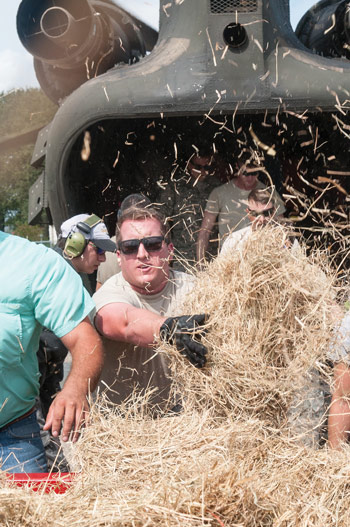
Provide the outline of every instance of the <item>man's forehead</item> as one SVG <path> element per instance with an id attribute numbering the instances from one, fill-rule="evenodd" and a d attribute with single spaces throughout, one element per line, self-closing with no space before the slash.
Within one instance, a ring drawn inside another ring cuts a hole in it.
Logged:
<path id="1" fill-rule="evenodd" d="M 267 203 L 266 204 L 257 202 L 253 200 L 248 200 L 248 205 L 250 209 L 254 210 L 258 208 L 259 209 L 263 209 L 267 210 L 268 209 L 273 208 L 274 204 L 272 200 Z"/>
<path id="2" fill-rule="evenodd" d="M 142 236 L 147 230 L 147 233 L 152 232 L 152 234 L 161 234 L 161 224 L 157 218 L 146 218 L 144 219 L 137 219 L 139 220 L 128 219 L 124 221 L 120 229 L 120 233 L 122 238 L 124 238 L 126 234 L 129 238 L 129 234 L 138 237 L 138 235 Z"/>
<path id="3" fill-rule="evenodd" d="M 255 166 L 257 165 L 246 163 L 238 163 L 237 166 L 240 172 L 243 172 L 250 173 L 253 175 L 258 175 L 262 170 L 262 168 L 260 167 Z"/>

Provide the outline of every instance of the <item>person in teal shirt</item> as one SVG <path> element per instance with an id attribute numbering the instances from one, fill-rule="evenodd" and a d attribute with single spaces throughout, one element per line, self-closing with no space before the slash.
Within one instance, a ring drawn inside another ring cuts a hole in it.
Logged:
<path id="1" fill-rule="evenodd" d="M 62 440 L 66 442 L 73 431 L 72 439 L 77 441 L 79 429 L 88 410 L 87 393 L 95 389 L 103 363 L 103 353 L 101 340 L 89 321 L 88 315 L 94 308 L 94 304 L 76 272 L 54 251 L 0 231 L 0 445 L 0 469 L 12 472 L 46 472 L 45 456 L 35 415 L 35 400 L 39 391 L 39 372 L 36 354 L 42 326 L 49 328 L 59 337 L 72 354 L 72 369 L 61 392 L 53 400 L 46 420 L 45 429 L 51 430 L 54 437 L 58 437 L 62 426 Z"/>

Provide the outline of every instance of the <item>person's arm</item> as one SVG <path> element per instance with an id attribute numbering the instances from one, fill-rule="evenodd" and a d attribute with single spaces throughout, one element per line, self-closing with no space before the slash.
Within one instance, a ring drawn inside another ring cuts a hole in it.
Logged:
<path id="1" fill-rule="evenodd" d="M 334 365 L 335 387 L 332 395 L 332 399 L 328 421 L 328 436 L 329 446 L 334 449 L 339 449 L 343 443 L 345 443 L 349 437 L 350 431 L 350 369 L 343 361 Z"/>
<path id="2" fill-rule="evenodd" d="M 125 303 L 111 303 L 101 308 L 98 312 L 95 318 L 95 324 L 99 332 L 110 339 L 128 342 L 138 346 L 147 346 L 154 345 L 158 338 L 164 342 L 170 343 L 196 367 L 202 368 L 205 365 L 207 349 L 203 344 L 198 341 L 206 331 L 203 325 L 206 319 L 206 315 L 192 315 L 166 318 L 151 312 L 145 309 L 140 309 Z"/>
<path id="3" fill-rule="evenodd" d="M 166 318 L 145 309 L 137 308 L 126 303 L 110 303 L 101 308 L 96 315 L 95 320 L 96 327 L 101 334 L 112 340 L 127 342 L 140 346 L 148 346 L 154 344 L 156 335 L 158 337 L 160 328 Z"/>
<path id="4" fill-rule="evenodd" d="M 83 423 L 86 419 L 89 408 L 87 400 L 87 395 L 95 389 L 102 369 L 103 361 L 103 351 L 101 339 L 89 321 L 87 316 L 83 321 L 78 324 L 74 329 L 61 338 L 62 342 L 70 351 L 72 355 L 72 368 L 61 392 L 57 394 L 50 407 L 44 428 L 44 430 L 52 429 L 52 435 L 56 438 L 59 434 L 62 426 L 62 440 L 67 441 L 71 432 L 73 432 L 73 441 L 78 440 L 79 430 Z"/>
<path id="5" fill-rule="evenodd" d="M 197 262 L 204 262 L 206 253 L 208 247 L 210 235 L 213 229 L 217 216 L 216 214 L 205 210 L 202 222 L 199 232 L 198 237 L 196 244 L 196 254 Z"/>

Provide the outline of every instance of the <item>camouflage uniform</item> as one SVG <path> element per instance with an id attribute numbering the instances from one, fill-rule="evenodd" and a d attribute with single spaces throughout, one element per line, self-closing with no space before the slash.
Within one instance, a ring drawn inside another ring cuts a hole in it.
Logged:
<path id="1" fill-rule="evenodd" d="M 197 179 L 183 172 L 177 172 L 167 184 L 166 189 L 159 195 L 159 202 L 161 205 L 161 212 L 170 220 L 171 228 L 171 237 L 175 247 L 175 260 L 172 267 L 177 270 L 184 271 L 195 264 L 196 256 L 195 245 L 202 220 L 207 200 L 210 193 L 213 189 L 221 184 L 215 176 L 209 175 L 204 179 Z M 217 254 L 217 241 L 209 244 L 208 253 L 212 255 Z M 211 237 L 211 240 L 215 240 L 218 235 L 214 232 Z"/>

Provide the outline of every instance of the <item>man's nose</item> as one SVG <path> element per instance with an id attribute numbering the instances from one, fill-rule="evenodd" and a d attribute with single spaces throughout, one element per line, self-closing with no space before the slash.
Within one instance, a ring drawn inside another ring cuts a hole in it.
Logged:
<path id="1" fill-rule="evenodd" d="M 139 259 L 148 258 L 149 256 L 149 255 L 142 242 L 141 242 L 138 249 L 137 256 Z"/>

